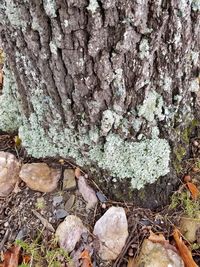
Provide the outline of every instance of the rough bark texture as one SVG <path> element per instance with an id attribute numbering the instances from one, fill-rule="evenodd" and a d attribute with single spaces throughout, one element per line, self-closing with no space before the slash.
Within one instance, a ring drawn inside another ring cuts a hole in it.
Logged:
<path id="1" fill-rule="evenodd" d="M 134 196 L 136 202 L 140 201 L 147 205 L 158 205 L 165 202 L 176 183 L 174 169 L 179 170 L 180 161 L 187 153 L 188 138 L 197 122 L 200 102 L 198 74 L 199 54 L 199 0 L 192 0 L 162 0 L 58 0 L 3 0 L 0 9 L 0 35 L 10 72 L 14 76 L 14 82 L 8 73 L 3 95 L 17 103 L 13 110 L 20 110 L 17 119 L 20 135 L 28 152 L 37 157 L 54 156 L 58 155 L 70 157 L 83 166 L 94 166 L 96 170 L 103 169 L 108 173 L 105 180 L 106 187 L 119 198 L 125 195 L 130 199 Z M 149 186 L 141 192 L 132 194 L 128 188 L 130 184 L 139 189 L 147 183 L 151 183 L 165 175 L 154 185 Z M 123 179 L 122 183 L 117 181 L 114 185 L 112 176 Z M 153 201 L 145 202 L 150 196 Z M 10 123 L 4 123 L 2 129 Z M 15 81 L 17 87 L 13 90 Z"/>

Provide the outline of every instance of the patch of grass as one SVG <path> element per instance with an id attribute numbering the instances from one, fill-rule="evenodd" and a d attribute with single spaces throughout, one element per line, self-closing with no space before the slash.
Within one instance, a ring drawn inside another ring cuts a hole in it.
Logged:
<path id="1" fill-rule="evenodd" d="M 41 210 L 45 209 L 46 205 L 45 201 L 43 197 L 39 198 L 37 198 L 37 201 L 35 205 L 36 209 L 40 209 Z"/>
<path id="2" fill-rule="evenodd" d="M 59 267 L 63 266 L 63 262 L 67 263 L 71 260 L 67 252 L 63 249 L 58 247 L 56 238 L 52 238 L 47 244 L 42 243 L 43 236 L 42 231 L 36 238 L 36 239 L 31 241 L 31 242 L 19 240 L 16 240 L 16 244 L 22 248 L 24 256 L 25 255 L 31 256 L 30 257 L 31 264 L 23 263 L 18 267 L 26 267 L 30 266 L 41 267 L 43 266 L 48 267 Z"/>
<path id="3" fill-rule="evenodd" d="M 174 193 L 171 199 L 171 203 L 169 207 L 171 209 L 177 209 L 179 208 L 183 210 L 184 214 L 192 218 L 195 218 L 198 213 L 199 215 L 200 205 L 200 201 L 199 199 L 195 200 L 191 199 L 191 196 L 189 191 L 185 191 L 181 192 L 178 192 Z"/>

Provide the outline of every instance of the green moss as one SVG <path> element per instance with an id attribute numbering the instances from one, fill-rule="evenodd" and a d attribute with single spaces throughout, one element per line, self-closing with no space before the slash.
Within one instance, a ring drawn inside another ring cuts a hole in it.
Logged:
<path id="1" fill-rule="evenodd" d="M 171 203 L 169 207 L 170 209 L 174 209 L 178 207 L 182 208 L 184 214 L 192 218 L 196 218 L 197 214 L 199 214 L 200 204 L 200 202 L 198 198 L 195 202 L 191 197 L 189 191 L 184 191 L 182 192 L 177 192 L 173 194 L 171 199 Z"/>
<path id="2" fill-rule="evenodd" d="M 176 158 L 180 163 L 184 157 L 185 156 L 187 152 L 185 148 L 181 145 L 178 145 L 176 149 L 175 148 L 174 153 L 176 157 Z"/>

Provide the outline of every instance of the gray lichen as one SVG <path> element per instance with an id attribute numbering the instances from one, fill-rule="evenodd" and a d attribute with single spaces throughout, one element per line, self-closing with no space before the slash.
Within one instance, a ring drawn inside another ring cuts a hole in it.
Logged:
<path id="1" fill-rule="evenodd" d="M 104 169 L 110 170 L 111 174 L 118 177 L 123 178 L 132 178 L 131 181 L 132 187 L 139 189 L 143 187 L 147 183 L 151 183 L 156 182 L 157 178 L 168 173 L 170 168 L 168 168 L 170 153 L 170 148 L 168 143 L 166 140 L 158 138 L 152 139 L 148 139 L 138 142 L 132 142 L 124 141 L 118 136 L 114 134 L 109 134 L 106 139 L 106 142 L 103 148 L 99 146 L 97 146 L 90 150 L 89 154 L 91 159 L 95 159 L 100 167 Z"/>
<path id="2" fill-rule="evenodd" d="M 200 11 L 200 0 L 192 0 L 192 7 L 193 11 Z"/>
<path id="3" fill-rule="evenodd" d="M 139 48 L 140 52 L 139 55 L 141 59 L 148 58 L 150 54 L 149 50 L 150 46 L 149 48 L 149 43 L 147 39 L 145 38 L 143 38 L 140 43 Z"/>
<path id="4" fill-rule="evenodd" d="M 162 96 L 157 93 L 156 91 L 152 90 L 153 91 L 149 92 L 143 103 L 139 108 L 138 111 L 138 115 L 145 118 L 146 120 L 150 122 L 154 121 L 156 117 L 160 120 L 164 119 L 163 118 L 162 109 L 163 105 L 163 101 Z"/>
<path id="5" fill-rule="evenodd" d="M 24 20 L 22 16 L 22 14 L 19 5 L 16 4 L 15 1 L 11 0 L 7 0 L 4 7 L 3 3 L 1 3 L 0 7 L 0 12 L 1 10 L 1 9 L 5 8 L 5 13 L 9 21 L 12 25 L 13 27 L 25 29 L 27 25 L 27 21 Z"/>
<path id="6" fill-rule="evenodd" d="M 55 0 L 44 0 L 43 2 L 44 8 L 46 13 L 49 17 L 54 18 L 57 16 L 56 13 L 56 4 Z"/>
<path id="7" fill-rule="evenodd" d="M 89 3 L 88 7 L 87 5 L 87 9 L 89 12 L 90 10 L 92 14 L 95 14 L 97 10 L 97 9 L 99 6 L 98 1 L 96 0 L 90 0 Z"/>
<path id="8" fill-rule="evenodd" d="M 0 97 L 0 129 L 5 131 L 12 132 L 17 130 L 21 124 L 22 123 L 21 118 L 21 116 L 19 112 L 18 105 L 16 97 L 13 93 L 17 92 L 16 85 L 15 81 L 14 81 L 12 73 L 6 68 L 4 66 L 4 82 L 3 93 Z"/>

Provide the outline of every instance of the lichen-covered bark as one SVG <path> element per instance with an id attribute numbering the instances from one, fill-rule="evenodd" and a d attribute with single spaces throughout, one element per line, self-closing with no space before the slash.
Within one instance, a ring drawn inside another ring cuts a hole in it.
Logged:
<path id="1" fill-rule="evenodd" d="M 0 9 L 0 35 L 2 44 L 7 57 L 8 66 L 13 73 L 17 86 L 17 91 L 9 90 L 15 98 L 21 114 L 19 132 L 23 142 L 29 153 L 36 157 L 53 156 L 58 155 L 73 158 L 79 165 L 105 169 L 112 177 L 129 178 L 133 188 L 141 188 L 147 183 L 152 183 L 168 173 L 174 178 L 170 157 L 179 164 L 183 140 L 181 133 L 188 129 L 200 105 L 198 73 L 199 55 L 199 13 L 200 5 L 198 0 L 172 0 L 166 1 L 154 0 L 44 0 L 3 0 Z M 167 175 L 163 183 L 166 197 L 173 187 Z M 161 184 L 159 194 L 164 191 Z M 181 147 L 173 148 L 178 142 Z M 127 183 L 123 182 L 127 191 Z"/>

